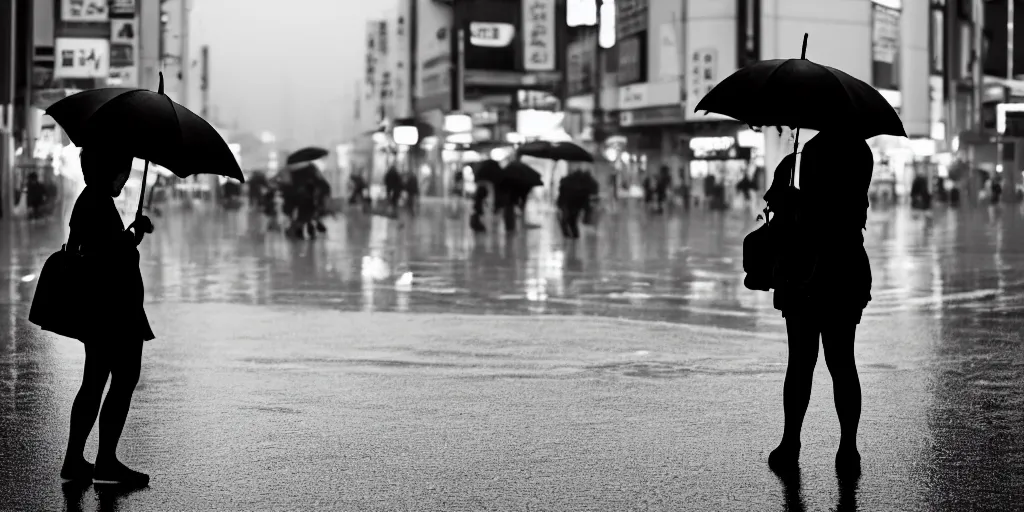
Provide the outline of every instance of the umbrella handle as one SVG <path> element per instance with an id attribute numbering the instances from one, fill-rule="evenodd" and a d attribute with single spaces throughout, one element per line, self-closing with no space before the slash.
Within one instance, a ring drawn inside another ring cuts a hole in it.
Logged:
<path id="1" fill-rule="evenodd" d="M 136 216 L 137 218 L 142 215 L 143 206 L 144 206 L 145 195 L 146 185 L 148 173 L 149 164 L 149 160 L 147 159 L 144 166 L 144 173 L 142 178 L 140 194 L 139 199 L 139 203 Z"/>
<path id="2" fill-rule="evenodd" d="M 801 128 L 797 127 L 794 139 L 794 145 L 793 149 L 794 159 L 794 168 L 790 178 L 790 186 L 795 186 L 796 162 L 799 141 L 800 129 Z M 805 33 L 803 37 L 801 55 L 801 59 L 806 59 L 806 53 L 808 37 L 808 33 Z"/>

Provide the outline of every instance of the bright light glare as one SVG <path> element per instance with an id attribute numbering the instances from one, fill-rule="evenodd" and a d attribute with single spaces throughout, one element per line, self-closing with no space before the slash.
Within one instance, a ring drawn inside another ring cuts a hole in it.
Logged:
<path id="1" fill-rule="evenodd" d="M 27 283 L 32 281 L 35 280 L 36 276 L 35 274 L 29 274 L 22 277 L 21 280 L 23 283 Z"/>
<path id="2" fill-rule="evenodd" d="M 615 0 L 603 0 L 600 10 L 600 19 L 599 44 L 602 48 L 607 49 L 612 48 L 616 42 L 616 28 L 615 21 L 616 15 Z"/>
<path id="3" fill-rule="evenodd" d="M 418 129 L 414 126 L 396 126 L 393 131 L 393 138 L 397 144 L 411 146 L 416 145 L 419 139 Z"/>

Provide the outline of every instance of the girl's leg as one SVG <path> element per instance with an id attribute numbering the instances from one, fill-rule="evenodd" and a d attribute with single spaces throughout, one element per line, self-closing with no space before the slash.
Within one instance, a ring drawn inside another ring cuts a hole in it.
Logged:
<path id="1" fill-rule="evenodd" d="M 835 405 L 841 429 L 841 438 L 838 458 L 846 457 L 859 460 L 856 440 L 861 412 L 862 398 L 861 389 L 853 350 L 856 330 L 856 324 L 852 322 L 844 325 L 831 325 L 823 329 L 822 341 L 826 363 L 833 380 L 834 396 Z"/>
<path id="2" fill-rule="evenodd" d="M 124 467 L 117 460 L 116 451 L 130 407 L 132 396 L 140 376 L 142 348 L 143 342 L 125 342 L 116 348 L 118 354 L 110 356 L 117 359 L 113 362 L 111 385 L 103 405 L 100 417 L 99 444 L 97 459 L 98 474 L 107 470 L 115 470 Z"/>
<path id="3" fill-rule="evenodd" d="M 783 393 L 784 417 L 784 432 L 782 442 L 769 456 L 769 464 L 781 466 L 795 463 L 799 453 L 802 424 L 810 400 L 813 374 L 817 359 L 820 333 L 817 324 L 806 316 L 788 312 L 786 318 L 789 350 L 788 361 Z"/>
<path id="4" fill-rule="evenodd" d="M 87 439 L 95 423 L 100 407 L 103 391 L 111 370 L 109 362 L 103 355 L 100 342 L 85 343 L 86 357 L 82 384 L 73 403 L 71 412 L 69 436 L 62 476 L 66 478 L 86 477 L 91 478 L 91 466 L 85 461 L 83 453 Z M 90 470 L 88 475 L 80 474 L 84 468 Z"/>

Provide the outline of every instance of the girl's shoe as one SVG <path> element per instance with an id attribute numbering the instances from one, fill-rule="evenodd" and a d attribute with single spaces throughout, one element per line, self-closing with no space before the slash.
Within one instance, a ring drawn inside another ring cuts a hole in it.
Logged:
<path id="1" fill-rule="evenodd" d="M 94 465 L 82 459 L 73 462 L 65 461 L 60 473 L 61 478 L 67 481 L 92 480 L 94 473 Z"/>
<path id="2" fill-rule="evenodd" d="M 144 487 L 148 486 L 149 478 L 147 474 L 132 470 L 118 461 L 105 464 L 98 464 L 93 476 L 93 482 L 96 484 L 106 484 L 123 485 L 135 487 Z"/>
<path id="3" fill-rule="evenodd" d="M 768 460 L 769 467 L 776 473 L 789 473 L 798 469 L 799 453 L 801 446 L 800 442 L 794 443 L 787 443 L 784 441 L 775 449 L 770 454 Z"/>

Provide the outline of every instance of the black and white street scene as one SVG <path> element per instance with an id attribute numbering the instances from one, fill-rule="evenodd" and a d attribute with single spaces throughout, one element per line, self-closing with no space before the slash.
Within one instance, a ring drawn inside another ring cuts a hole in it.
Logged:
<path id="1" fill-rule="evenodd" d="M 813 511 L 1024 511 L 1024 46 L 1024 6 L 1013 0 L 99 0 L 0 0 L 0 510 L 7 511 Z"/>

